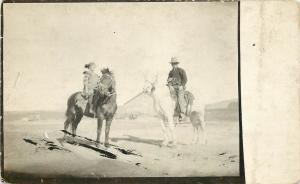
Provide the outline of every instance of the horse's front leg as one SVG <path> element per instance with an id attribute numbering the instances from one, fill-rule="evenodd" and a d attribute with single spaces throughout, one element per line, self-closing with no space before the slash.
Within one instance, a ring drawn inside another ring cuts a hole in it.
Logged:
<path id="1" fill-rule="evenodd" d="M 171 140 L 171 144 L 174 145 L 176 144 L 175 131 L 175 126 L 176 118 L 172 117 L 174 116 L 170 114 L 168 117 L 168 123 L 167 121 L 168 125 L 167 128 L 170 134 Z"/>
<path id="2" fill-rule="evenodd" d="M 176 143 L 175 132 L 175 126 L 173 121 L 169 122 L 169 127 L 168 125 L 171 136 L 172 143 L 174 146 L 177 142 Z"/>
<path id="3" fill-rule="evenodd" d="M 96 143 L 96 147 L 99 147 L 101 134 L 103 122 L 103 117 L 99 116 L 101 117 L 98 117 L 97 122 L 97 134 Z"/>
<path id="4" fill-rule="evenodd" d="M 169 141 L 166 129 L 166 127 L 165 123 L 162 119 L 161 123 L 162 131 L 164 139 L 162 143 L 162 145 L 166 146 L 167 145 Z"/>
<path id="5" fill-rule="evenodd" d="M 112 121 L 113 118 L 109 118 L 107 119 L 106 120 L 105 135 L 105 144 L 104 142 L 105 147 L 109 147 L 109 138 L 110 128 Z"/>

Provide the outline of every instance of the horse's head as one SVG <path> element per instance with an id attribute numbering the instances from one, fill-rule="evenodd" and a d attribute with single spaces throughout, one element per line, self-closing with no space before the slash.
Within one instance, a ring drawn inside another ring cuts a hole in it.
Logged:
<path id="1" fill-rule="evenodd" d="M 98 87 L 98 91 L 100 95 L 109 95 L 109 87 L 108 87 L 101 83 L 99 83 Z"/>
<path id="2" fill-rule="evenodd" d="M 145 81 L 143 89 L 143 92 L 146 94 L 150 95 L 154 93 L 156 86 L 158 82 L 158 75 L 156 75 L 154 80 L 151 80 L 147 79 L 144 75 Z"/>
<path id="3" fill-rule="evenodd" d="M 111 73 L 103 73 L 102 71 L 103 74 L 98 84 L 98 91 L 100 94 L 101 95 L 109 95 L 111 91 L 110 90 L 113 84 L 113 75 L 112 77 Z"/>
<path id="4" fill-rule="evenodd" d="M 155 90 L 155 83 L 148 80 L 145 80 L 145 83 L 143 88 L 143 92 L 146 94 L 151 95 Z"/>

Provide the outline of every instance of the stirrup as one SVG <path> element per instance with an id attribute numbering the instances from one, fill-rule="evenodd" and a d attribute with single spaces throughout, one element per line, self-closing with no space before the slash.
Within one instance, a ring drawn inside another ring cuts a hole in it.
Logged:
<path id="1" fill-rule="evenodd" d="M 82 93 L 81 96 L 85 99 L 83 100 L 87 100 L 89 97 L 90 96 Z"/>
<path id="2" fill-rule="evenodd" d="M 188 118 L 187 117 L 186 115 L 182 113 L 182 114 L 179 115 L 179 121 L 184 121 Z"/>

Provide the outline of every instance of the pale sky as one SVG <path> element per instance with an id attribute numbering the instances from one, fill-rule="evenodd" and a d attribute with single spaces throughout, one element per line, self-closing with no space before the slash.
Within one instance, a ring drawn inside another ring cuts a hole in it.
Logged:
<path id="1" fill-rule="evenodd" d="M 186 3 L 56 3 L 48 4 L 44 3 L 34 4 L 4 4 L 4 110 L 65 110 L 67 98 L 74 92 L 82 90 L 83 86 L 82 80 L 84 64 L 93 61 L 100 67 L 110 67 L 115 74 L 117 83 L 118 103 L 120 105 L 142 90 L 144 83 L 144 75 L 151 76 L 158 74 L 160 81 L 164 82 L 171 67 L 168 62 L 172 56 L 177 56 L 180 62 L 180 66 L 186 70 L 188 78 L 187 88 L 196 96 L 195 104 L 205 104 L 238 97 L 237 74 L 237 3 L 201 2 L 195 3 L 190 2 Z M 19 72 L 20 76 L 15 88 L 14 83 Z"/>

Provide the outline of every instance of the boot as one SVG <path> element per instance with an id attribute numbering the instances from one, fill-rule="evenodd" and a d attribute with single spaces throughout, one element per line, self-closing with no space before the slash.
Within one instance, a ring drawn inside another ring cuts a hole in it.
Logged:
<path id="1" fill-rule="evenodd" d="M 89 113 L 94 114 L 95 114 L 93 105 L 91 105 L 89 109 Z"/>
<path id="2" fill-rule="evenodd" d="M 186 121 L 186 115 L 184 113 L 180 113 L 180 116 L 179 121 Z"/>

